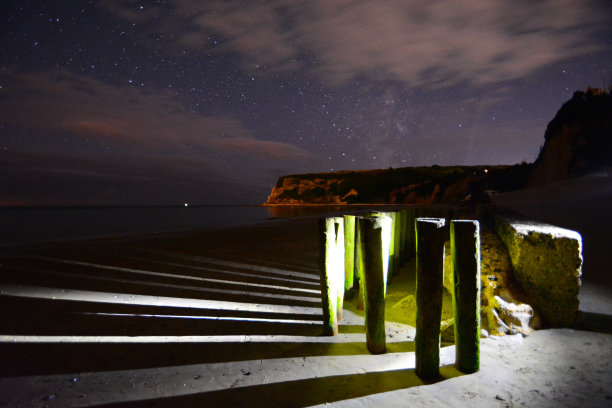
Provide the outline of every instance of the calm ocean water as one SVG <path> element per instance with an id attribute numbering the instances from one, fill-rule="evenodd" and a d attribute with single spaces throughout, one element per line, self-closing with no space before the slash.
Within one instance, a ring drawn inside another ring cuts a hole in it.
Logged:
<path id="1" fill-rule="evenodd" d="M 240 226 L 258 223 L 273 219 L 317 216 L 325 214 L 346 211 L 347 207 L 337 206 L 324 206 L 302 207 L 295 206 L 279 207 L 236 206 L 192 206 L 188 207 L 55 207 L 33 208 L 0 208 L 0 246 L 9 246 L 15 244 L 113 236 L 143 233 L 181 231 L 209 228 Z"/>

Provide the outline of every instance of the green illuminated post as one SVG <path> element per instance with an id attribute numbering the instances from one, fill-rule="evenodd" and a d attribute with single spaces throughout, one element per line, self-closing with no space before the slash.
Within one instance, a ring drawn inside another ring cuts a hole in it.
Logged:
<path id="1" fill-rule="evenodd" d="M 363 290 L 364 286 L 363 269 L 364 269 L 363 256 L 362 229 L 358 218 L 355 224 L 355 271 L 359 284 L 359 290 L 357 310 L 363 310 Z"/>
<path id="2" fill-rule="evenodd" d="M 389 237 L 389 256 L 388 261 L 387 280 L 387 284 L 391 283 L 393 275 L 397 274 L 396 273 L 395 268 L 395 258 L 396 254 L 395 249 L 395 234 L 397 217 L 395 212 L 385 213 L 391 220 L 390 224 Z"/>
<path id="3" fill-rule="evenodd" d="M 406 248 L 407 250 L 406 244 L 407 222 L 407 209 L 403 209 L 399 212 L 400 220 L 400 243 L 399 247 L 400 259 L 400 266 L 406 262 Z"/>
<path id="4" fill-rule="evenodd" d="M 375 212 L 368 215 L 367 217 L 380 219 L 380 223 L 382 230 L 382 248 L 383 270 L 385 285 L 385 296 L 386 294 L 386 285 L 390 280 L 390 275 L 389 270 L 391 263 L 391 254 L 393 234 L 392 227 L 392 218 L 389 213 L 381 212 Z"/>
<path id="5" fill-rule="evenodd" d="M 364 296 L 365 324 L 367 344 L 368 351 L 373 354 L 380 354 L 386 351 L 385 335 L 385 282 L 383 270 L 383 259 L 382 242 L 384 227 L 383 229 L 384 217 L 375 217 L 373 218 L 361 218 L 359 221 L 362 234 L 362 241 L 364 249 Z"/>
<path id="6" fill-rule="evenodd" d="M 319 264 L 320 280 L 322 296 L 323 322 L 323 335 L 332 336 L 338 334 L 337 299 L 337 277 L 335 277 L 337 263 L 334 258 L 337 254 L 336 235 L 337 224 L 335 218 L 325 218 L 319 220 Z"/>
<path id="7" fill-rule="evenodd" d="M 344 215 L 344 246 L 345 256 L 344 260 L 345 282 L 344 288 L 346 292 L 352 288 L 354 284 L 355 256 L 355 215 Z"/>
<path id="8" fill-rule="evenodd" d="M 444 242 L 444 230 L 445 220 L 436 218 L 417 218 L 416 223 L 416 308 L 417 306 L 415 349 L 416 359 L 416 374 L 423 379 L 439 377 L 440 345 L 440 332 L 443 286 Z"/>
<path id="9" fill-rule="evenodd" d="M 394 230 L 393 245 L 393 270 L 392 275 L 398 275 L 400 268 L 401 240 L 402 222 L 401 212 L 394 212 L 394 225 L 393 232 Z"/>
<path id="10" fill-rule="evenodd" d="M 334 217 L 335 227 L 335 253 L 333 257 L 334 265 L 334 283 L 336 295 L 337 309 L 337 316 L 338 320 L 342 319 L 343 313 L 344 294 L 345 288 L 345 269 L 344 265 L 345 259 L 345 251 L 344 246 L 345 242 L 344 235 L 344 217 Z"/>
<path id="11" fill-rule="evenodd" d="M 456 368 L 465 373 L 473 373 L 479 370 L 480 366 L 480 293 L 481 289 L 480 274 L 480 246 L 479 223 L 473 220 L 452 220 L 450 227 L 450 240 L 453 280 L 454 291 L 453 295 L 454 327 L 456 350 Z"/>
<path id="12" fill-rule="evenodd" d="M 411 259 L 415 256 L 416 246 L 415 233 L 416 235 L 415 214 L 415 208 L 407 209 L 407 218 L 406 223 L 407 227 L 406 232 L 407 232 L 406 239 L 406 255 L 407 259 Z"/>

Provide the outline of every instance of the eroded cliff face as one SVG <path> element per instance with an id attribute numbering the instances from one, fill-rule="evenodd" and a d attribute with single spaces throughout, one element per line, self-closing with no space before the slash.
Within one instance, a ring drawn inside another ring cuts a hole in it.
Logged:
<path id="1" fill-rule="evenodd" d="M 534 165 L 534 170 L 527 185 L 531 186 L 558 181 L 587 174 L 612 165 L 612 97 L 609 92 L 598 89 L 589 89 L 585 92 L 579 91 L 574 93 L 573 97 L 561 107 L 552 121 L 548 124 L 545 135 L 545 143 Z"/>
<path id="2" fill-rule="evenodd" d="M 269 205 L 276 204 L 283 204 L 287 205 L 300 204 L 350 204 L 358 202 L 358 192 L 353 188 L 347 188 L 344 180 L 340 178 L 318 178 L 310 179 L 297 176 L 286 176 L 280 178 L 267 199 L 265 204 Z"/>
<path id="3" fill-rule="evenodd" d="M 265 205 L 330 204 L 338 205 L 351 204 L 445 204 L 476 201 L 481 202 L 489 198 L 484 190 L 506 190 L 508 183 L 516 183 L 526 173 L 523 167 L 517 170 L 517 166 L 456 166 L 448 167 L 432 166 L 381 170 L 352 171 L 284 176 L 279 179 L 266 200 Z M 522 176 L 507 175 L 508 171 L 513 171 Z"/>

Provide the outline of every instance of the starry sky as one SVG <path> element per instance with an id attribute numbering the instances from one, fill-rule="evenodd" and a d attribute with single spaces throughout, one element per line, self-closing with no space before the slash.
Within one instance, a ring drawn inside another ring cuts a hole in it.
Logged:
<path id="1" fill-rule="evenodd" d="M 0 4 L 0 206 L 90 205 L 262 204 L 279 176 L 298 173 L 431 165 L 512 164 L 536 159 L 547 124 L 576 90 L 612 85 L 612 2 L 562 0 L 380 1 L 354 0 L 202 1 L 180 0 L 152 1 L 49 1 L 5 0 Z"/>

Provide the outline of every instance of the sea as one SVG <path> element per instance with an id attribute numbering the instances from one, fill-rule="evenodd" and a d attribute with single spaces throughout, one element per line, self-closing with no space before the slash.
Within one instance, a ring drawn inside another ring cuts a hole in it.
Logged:
<path id="1" fill-rule="evenodd" d="M 104 207 L 6 207 L 0 208 L 0 247 L 33 243 L 120 236 L 139 234 L 187 231 L 193 230 L 242 226 L 291 218 L 310 217 L 317 217 L 351 211 L 356 211 L 354 207 L 328 205 L 310 206 L 276 206 L 272 207 L 227 205 L 223 206 L 164 206 L 160 207 L 146 206 Z"/>

